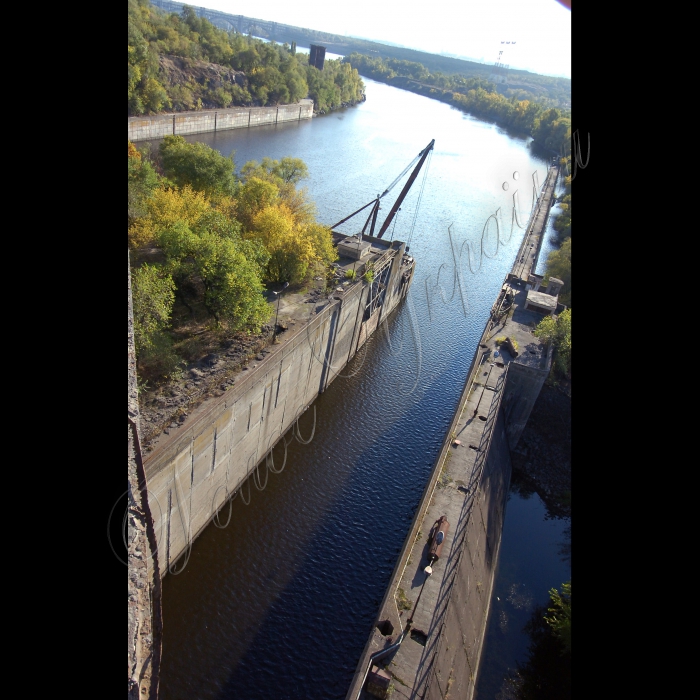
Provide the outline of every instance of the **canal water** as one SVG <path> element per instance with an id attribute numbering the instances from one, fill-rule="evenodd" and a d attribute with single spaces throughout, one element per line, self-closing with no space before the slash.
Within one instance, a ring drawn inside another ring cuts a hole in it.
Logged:
<path id="1" fill-rule="evenodd" d="M 571 579 L 570 540 L 570 518 L 550 518 L 545 505 L 536 493 L 525 497 L 512 488 L 509 494 L 489 616 L 474 700 L 511 700 L 516 698 L 513 682 L 519 665 L 526 665 L 532 640 L 525 627 L 533 615 L 542 615 L 540 608 L 550 605 L 548 591 L 553 588 L 561 590 L 561 585 Z"/>
<path id="2" fill-rule="evenodd" d="M 365 79 L 367 100 L 357 106 L 304 122 L 189 136 L 233 156 L 238 169 L 247 161 L 290 156 L 303 158 L 311 175 L 304 183 L 318 208 L 318 220 L 330 226 L 382 193 L 433 138 L 436 146 L 385 237 L 408 241 L 418 266 L 409 296 L 300 420 L 301 440 L 291 440 L 284 461 L 284 445 L 274 450 L 276 473 L 270 473 L 264 491 L 246 485 L 192 546 L 182 573 L 165 577 L 163 587 L 164 637 L 160 687 L 162 700 L 218 699 L 223 700 L 343 700 L 429 474 L 451 420 L 491 306 L 517 252 L 524 230 L 512 224 L 514 201 L 519 224 L 526 225 L 532 201 L 532 179 L 544 182 L 548 162 L 532 153 L 528 139 L 518 138 L 436 101 Z M 377 222 L 382 222 L 405 182 L 405 177 L 385 199 Z M 360 215 L 338 229 L 356 233 L 365 221 Z"/>

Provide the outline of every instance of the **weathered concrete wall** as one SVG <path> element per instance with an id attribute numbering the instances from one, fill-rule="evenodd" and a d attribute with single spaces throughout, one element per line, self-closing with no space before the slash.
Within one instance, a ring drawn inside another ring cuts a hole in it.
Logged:
<path id="1" fill-rule="evenodd" d="M 553 349 L 550 345 L 545 366 L 541 368 L 532 367 L 517 363 L 510 364 L 504 400 L 504 409 L 507 421 L 507 437 L 511 449 L 515 449 L 551 367 Z"/>
<path id="2" fill-rule="evenodd" d="M 144 116 L 128 118 L 128 137 L 130 141 L 150 140 L 163 138 L 168 135 L 184 135 L 256 126 L 308 119 L 313 116 L 313 100 L 304 99 L 298 103 L 273 107 L 246 107 Z"/>
<path id="3" fill-rule="evenodd" d="M 435 652 L 425 700 L 444 700 L 448 691 L 451 697 L 472 700 L 483 644 L 501 538 L 511 474 L 511 464 L 503 411 L 498 409 L 496 422 L 470 513 L 463 520 L 464 526 L 455 536 L 454 548 L 461 549 L 461 555 L 449 588 L 449 594 L 444 613 L 444 624 L 435 645 Z"/>
<path id="4" fill-rule="evenodd" d="M 334 300 L 307 324 L 301 328 L 280 347 L 271 345 L 271 353 L 243 379 L 221 397 L 211 401 L 189 426 L 184 427 L 176 440 L 148 456 L 145 467 L 148 480 L 149 501 L 154 519 L 161 572 L 169 570 L 221 507 L 241 486 L 279 440 L 352 358 L 364 341 L 366 324 L 363 318 L 370 286 L 358 282 L 345 292 L 334 295 Z M 407 290 L 405 286 L 401 291 L 387 296 L 381 313 L 389 313 Z M 390 254 L 396 255 L 399 267 L 403 254 L 404 244 L 398 242 Z M 399 290 L 392 279 L 391 288 Z"/>
<path id="5" fill-rule="evenodd" d="M 528 325 L 535 315 L 515 307 L 513 315 L 501 328 L 503 335 L 517 337 L 523 353 L 516 357 L 501 346 L 499 356 L 491 354 L 498 346 L 493 337 L 499 324 L 490 317 L 479 341 L 452 424 L 449 428 L 380 607 L 376 621 L 355 672 L 346 700 L 364 700 L 370 698 L 362 684 L 372 666 L 383 668 L 396 680 L 394 694 L 397 700 L 443 700 L 448 697 L 470 700 L 474 693 L 491 598 L 512 467 L 509 453 L 523 429 L 551 365 L 551 350 L 546 353 Z M 433 522 L 444 514 L 450 523 L 442 556 L 427 576 L 427 535 Z M 390 643 L 410 628 L 412 632 L 395 650 Z M 518 305 L 525 293 L 518 287 L 508 287 Z M 399 610 L 398 601 L 410 600 L 411 616 Z"/>

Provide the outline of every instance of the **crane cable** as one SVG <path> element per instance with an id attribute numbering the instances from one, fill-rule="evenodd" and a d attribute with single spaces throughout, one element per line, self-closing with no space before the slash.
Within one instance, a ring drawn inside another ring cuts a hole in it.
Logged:
<path id="1" fill-rule="evenodd" d="M 421 151 L 402 172 L 385 190 L 378 198 L 380 199 L 390 192 L 396 185 L 405 175 L 408 171 L 408 170 L 414 166 L 422 155 L 423 152 Z M 431 150 L 431 156 L 432 154 L 432 148 Z"/>
<path id="2" fill-rule="evenodd" d="M 424 174 L 419 193 L 415 211 L 413 220 L 406 245 L 406 248 L 408 248 L 412 240 L 413 235 L 418 213 L 422 199 L 426 181 L 434 149 L 431 149 L 428 155 L 425 166 Z"/>

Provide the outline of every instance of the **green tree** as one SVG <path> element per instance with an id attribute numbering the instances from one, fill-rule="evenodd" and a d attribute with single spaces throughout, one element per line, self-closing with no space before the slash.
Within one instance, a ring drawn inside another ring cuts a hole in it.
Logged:
<path id="1" fill-rule="evenodd" d="M 545 274 L 545 284 L 552 277 L 559 279 L 564 283 L 559 296 L 560 302 L 571 307 L 571 238 L 567 238 L 562 244 L 560 248 L 551 252 L 547 258 Z"/>
<path id="2" fill-rule="evenodd" d="M 253 161 L 247 162 L 241 169 L 241 177 L 245 181 L 253 177 L 263 180 L 269 181 L 279 185 L 285 183 L 295 185 L 303 179 L 308 178 L 308 168 L 302 159 L 290 157 L 284 157 L 280 160 L 274 160 L 264 156 L 261 162 Z"/>
<path id="3" fill-rule="evenodd" d="M 270 309 L 263 296 L 262 271 L 269 258 L 267 252 L 254 241 L 245 241 L 240 238 L 237 224 L 227 223 L 218 213 L 208 213 L 190 227 L 183 221 L 178 221 L 159 232 L 158 241 L 166 256 L 167 266 L 180 285 L 188 282 L 200 283 L 204 288 L 204 304 L 219 326 L 224 325 L 231 331 L 248 330 L 258 332 L 262 324 L 269 319 Z"/>
<path id="4" fill-rule="evenodd" d="M 203 192 L 209 196 L 220 195 L 230 195 L 235 191 L 234 164 L 232 157 L 226 157 L 202 142 L 189 143 L 181 136 L 168 135 L 164 138 L 159 147 L 163 168 L 166 176 L 179 186 L 189 185 L 194 189 Z"/>
<path id="5" fill-rule="evenodd" d="M 172 103 L 164 87 L 154 78 L 149 78 L 144 86 L 141 97 L 145 110 L 151 114 L 157 114 L 165 108 L 171 107 Z"/>
<path id="6" fill-rule="evenodd" d="M 152 352 L 162 341 L 163 331 L 169 326 L 175 297 L 174 293 L 175 287 L 172 277 L 157 266 L 145 264 L 132 272 L 132 290 L 135 340 L 137 354 Z"/>
<path id="7" fill-rule="evenodd" d="M 143 159 L 141 154 L 129 140 L 128 145 L 128 226 L 130 227 L 135 223 L 136 219 L 146 214 L 146 202 L 159 184 L 159 178 L 148 159 Z"/>
<path id="8" fill-rule="evenodd" d="M 564 375 L 570 376 L 571 372 L 571 309 L 565 309 L 556 319 L 553 317 L 545 317 L 538 325 L 532 333 L 544 342 L 553 344 L 555 351 L 554 359 L 556 368 Z"/>
<path id="9" fill-rule="evenodd" d="M 554 588 L 549 591 L 551 604 L 548 610 L 549 615 L 545 615 L 544 619 L 550 627 L 555 635 L 562 641 L 566 653 L 571 654 L 571 581 L 562 584 L 561 592 Z"/>
<path id="10" fill-rule="evenodd" d="M 267 258 L 263 250 L 252 241 L 246 241 L 224 238 L 210 232 L 203 232 L 199 238 L 197 254 L 197 268 L 205 288 L 205 304 L 216 320 L 218 324 L 225 322 L 230 331 L 249 330 L 259 333 L 261 326 L 271 317 L 271 311 L 263 295 L 264 288 L 261 281 L 261 269 L 257 261 Z"/>

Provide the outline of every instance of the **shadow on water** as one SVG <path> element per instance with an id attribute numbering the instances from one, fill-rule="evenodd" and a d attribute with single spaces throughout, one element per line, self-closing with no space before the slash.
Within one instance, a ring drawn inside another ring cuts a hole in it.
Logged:
<path id="1" fill-rule="evenodd" d="M 466 273 L 464 305 L 458 292 L 449 302 L 452 279 L 444 280 L 446 302 L 437 287 L 438 269 L 453 269 L 447 228 L 454 222 L 455 241 L 477 240 L 486 220 L 498 207 L 508 214 L 514 198 L 501 185 L 517 170 L 530 178 L 533 170 L 546 171 L 523 143 L 498 133 L 492 125 L 466 121 L 445 104 L 368 81 L 368 101 L 344 113 L 345 119 L 319 119 L 279 128 L 260 127 L 186 138 L 210 143 L 227 155 L 235 150 L 238 167 L 252 158 L 300 156 L 310 168 L 309 193 L 318 205 L 319 221 L 333 222 L 375 197 L 433 135 L 440 133 L 417 217 L 418 186 L 405 199 L 395 237 L 403 241 L 416 228 L 410 251 L 417 261 L 416 276 L 408 297 L 415 300 L 415 323 L 409 326 L 406 306 L 389 323 L 390 329 L 405 330 L 405 348 L 392 331 L 395 352 L 381 330 L 371 337 L 362 369 L 357 358 L 328 388 L 316 402 L 318 422 L 313 443 L 290 445 L 286 470 L 271 476 L 263 494 L 251 486 L 250 506 L 243 505 L 239 494 L 232 504 L 230 521 L 224 530 L 210 525 L 195 542 L 183 574 L 165 577 L 163 588 L 164 631 L 161 700 L 237 698 L 268 700 L 274 698 L 343 699 L 414 513 L 452 417 L 490 308 L 518 248 L 523 231 L 518 230 L 493 258 L 485 258 L 477 273 Z M 309 410 L 299 421 L 303 437 L 311 435 L 312 417 Z M 410 344 L 413 325 L 421 329 L 421 346 Z M 226 524 L 230 512 L 225 505 L 220 520 Z M 282 451 L 275 450 L 276 465 L 282 464 Z"/>
<path id="2" fill-rule="evenodd" d="M 499 558 L 482 656 L 476 684 L 475 700 L 513 700 L 540 697 L 536 695 L 520 696 L 524 674 L 531 674 L 528 683 L 536 681 L 535 674 L 545 673 L 545 659 L 552 661 L 550 646 L 541 633 L 544 622 L 539 626 L 541 610 L 549 604 L 549 590 L 571 579 L 570 540 L 570 518 L 551 518 L 545 505 L 535 492 L 511 488 L 507 504 Z M 548 696 L 547 699 L 557 697 L 561 700 L 567 696 Z M 555 658 L 555 668 L 559 667 L 559 659 Z"/>
<path id="3" fill-rule="evenodd" d="M 311 698 L 343 700 L 426 481 L 462 388 L 453 378 L 463 372 L 464 358 L 454 357 L 416 388 L 416 402 L 405 404 L 390 395 L 370 406 L 354 391 L 354 378 L 338 378 L 317 400 L 316 455 L 303 445 L 290 445 L 285 472 L 271 475 L 265 495 L 253 490 L 250 510 L 240 503 L 240 496 L 232 503 L 231 531 L 204 532 L 193 550 L 192 588 L 186 585 L 187 569 L 168 590 L 165 613 L 171 631 L 164 648 L 165 668 L 161 687 L 163 700 L 186 697 L 268 699 L 272 687 L 276 698 Z M 356 412 L 369 413 L 373 431 L 362 440 L 352 425 Z M 371 374 L 376 368 L 382 343 L 370 341 L 365 371 Z M 426 422 L 426 406 L 444 405 L 444 413 Z M 311 409 L 299 423 L 305 439 L 312 429 Z M 227 522 L 229 506 L 223 507 L 221 521 Z M 189 657 L 184 673 L 177 662 Z M 282 461 L 279 447 L 274 458 L 278 467 Z"/>

